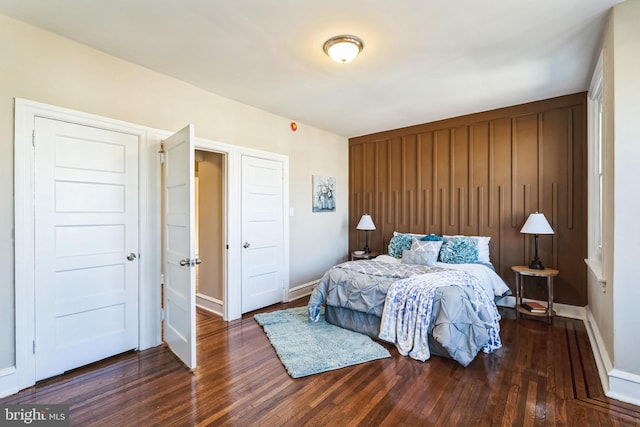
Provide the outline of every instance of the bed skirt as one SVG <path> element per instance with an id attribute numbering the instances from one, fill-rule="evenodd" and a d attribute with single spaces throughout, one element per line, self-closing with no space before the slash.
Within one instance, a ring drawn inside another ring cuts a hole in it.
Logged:
<path id="1" fill-rule="evenodd" d="M 376 340 L 381 341 L 378 337 L 380 326 L 381 318 L 374 315 L 348 309 L 343 307 L 325 306 L 325 318 L 327 322 L 343 328 L 361 333 L 369 336 Z M 431 354 L 447 358 L 451 358 L 448 352 L 429 334 L 428 339 L 429 350 Z"/>

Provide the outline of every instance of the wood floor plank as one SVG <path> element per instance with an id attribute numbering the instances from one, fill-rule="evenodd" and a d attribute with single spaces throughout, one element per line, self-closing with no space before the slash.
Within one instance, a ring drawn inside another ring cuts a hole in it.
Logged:
<path id="1" fill-rule="evenodd" d="M 225 322 L 219 317 L 203 311 L 198 311 L 198 368 L 190 373 L 164 345 L 140 352 L 129 352 L 39 383 L 15 395 L 0 400 L 0 404 L 23 403 L 65 403 L 70 405 L 71 424 L 79 426 L 136 425 L 189 426 L 195 425 L 270 426 L 323 426 L 327 424 L 373 426 L 410 426 L 511 425 L 626 426 L 640 425 L 640 408 L 604 396 L 584 324 L 578 320 L 556 317 L 552 324 L 529 318 L 516 319 L 512 311 L 502 309 L 501 334 L 504 347 L 491 354 L 481 354 L 465 369 L 454 361 L 433 356 L 427 363 L 400 356 L 393 346 L 387 345 L 392 357 L 298 379 L 289 377 L 263 331 L 250 313 L 233 322 Z M 304 300 L 272 306 L 257 312 L 277 310 L 307 304 Z"/>

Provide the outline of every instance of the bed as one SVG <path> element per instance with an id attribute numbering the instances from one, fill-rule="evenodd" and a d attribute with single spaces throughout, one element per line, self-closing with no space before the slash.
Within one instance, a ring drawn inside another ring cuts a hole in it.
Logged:
<path id="1" fill-rule="evenodd" d="M 468 365 L 479 351 L 490 353 L 501 347 L 499 332 L 500 315 L 494 301 L 510 292 L 509 288 L 494 270 L 489 261 L 488 236 L 444 236 L 395 233 L 389 245 L 389 255 L 382 255 L 373 260 L 349 261 L 333 267 L 325 273 L 312 293 L 308 306 L 310 321 L 317 321 L 324 305 L 326 320 L 331 323 L 396 345 L 400 353 L 422 361 L 428 360 L 433 354 L 454 359 L 464 366 Z"/>

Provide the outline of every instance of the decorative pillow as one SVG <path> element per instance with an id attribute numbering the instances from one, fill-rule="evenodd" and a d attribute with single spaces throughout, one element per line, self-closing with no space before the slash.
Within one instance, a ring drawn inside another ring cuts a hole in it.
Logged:
<path id="1" fill-rule="evenodd" d="M 403 263 L 421 264 L 431 266 L 434 266 L 438 259 L 439 255 L 440 249 L 444 241 L 424 241 L 420 239 L 413 239 L 411 247 L 411 252 L 424 253 L 429 254 L 422 261 L 427 263 L 425 264 L 421 262 L 405 262 L 403 257 Z M 403 255 L 404 258 L 404 252 Z"/>
<path id="2" fill-rule="evenodd" d="M 407 233 L 403 233 L 395 231 L 394 232 L 394 236 L 401 234 L 410 236 L 413 238 L 418 238 L 418 239 L 422 238 L 426 236 L 425 234 Z"/>
<path id="3" fill-rule="evenodd" d="M 444 238 L 435 234 L 430 234 L 421 238 L 420 240 L 425 241 L 444 241 Z"/>
<path id="4" fill-rule="evenodd" d="M 394 235 L 390 241 L 388 247 L 388 254 L 396 258 L 401 258 L 404 250 L 410 250 L 413 239 L 412 235 L 398 233 L 394 233 Z"/>
<path id="5" fill-rule="evenodd" d="M 478 251 L 478 262 L 490 264 L 489 244 L 491 237 L 489 236 L 480 236 L 448 235 L 443 235 L 445 241 L 450 240 L 457 238 L 461 238 L 470 240 L 474 243 Z"/>
<path id="6" fill-rule="evenodd" d="M 421 239 L 413 239 L 411 247 L 411 251 L 425 252 L 426 251 L 433 252 L 437 255 L 439 252 L 441 247 L 444 242 L 442 241 L 425 241 Z"/>
<path id="7" fill-rule="evenodd" d="M 402 254 L 402 264 L 412 264 L 423 265 L 431 267 L 435 266 L 437 261 L 438 252 L 428 251 L 424 251 L 404 250 Z"/>
<path id="8" fill-rule="evenodd" d="M 473 241 L 465 238 L 453 238 L 444 242 L 441 248 L 439 260 L 444 263 L 461 264 L 478 263 L 478 251 Z"/>

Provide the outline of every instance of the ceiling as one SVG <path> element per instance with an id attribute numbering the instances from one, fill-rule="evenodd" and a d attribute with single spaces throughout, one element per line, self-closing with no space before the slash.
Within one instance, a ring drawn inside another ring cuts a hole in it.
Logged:
<path id="1" fill-rule="evenodd" d="M 107 0 L 0 0 L 0 13 L 22 20 L 137 64 L 174 77 L 211 92 L 342 136 L 351 137 L 587 90 L 608 9 L 621 0 L 404 0 L 372 2 L 368 0 Z M 325 40 L 339 34 L 354 34 L 364 41 L 364 51 L 353 62 L 341 65 L 330 60 L 321 49 Z"/>

